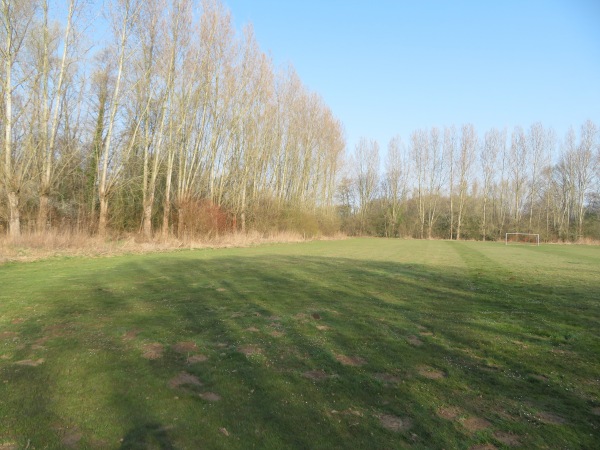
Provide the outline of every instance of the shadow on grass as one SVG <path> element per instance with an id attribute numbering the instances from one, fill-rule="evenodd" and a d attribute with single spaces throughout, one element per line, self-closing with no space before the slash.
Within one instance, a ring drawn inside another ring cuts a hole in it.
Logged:
<path id="1" fill-rule="evenodd" d="M 486 442 L 498 444 L 493 432 L 515 433 L 523 446 L 590 445 L 598 435 L 598 420 L 589 412 L 600 404 L 597 392 L 598 363 L 590 363 L 600 350 L 598 339 L 588 327 L 599 320 L 598 302 L 589 291 L 516 283 L 490 269 L 462 270 L 353 259 L 288 256 L 194 258 L 192 254 L 135 258 L 88 276 L 65 274 L 78 282 L 60 294 L 40 287 L 40 299 L 47 299 L 38 319 L 13 326 L 20 336 L 9 343 L 13 362 L 44 356 L 46 361 L 35 367 L 0 361 L 6 396 L 1 411 L 0 439 L 51 446 L 105 448 L 340 448 L 465 447 Z M 491 425 L 473 433 L 461 425 L 467 417 L 485 418 Z M 463 413 L 452 421 L 438 416 L 437 409 L 448 406 L 458 407 Z M 545 423 L 535 418 L 543 412 L 564 419 L 564 423 Z M 405 426 L 385 427 L 383 417 L 395 417 Z M 438 380 L 423 375 L 423 367 L 441 374 Z M 162 350 L 144 359 L 148 344 Z M 207 360 L 191 364 L 189 358 L 200 355 Z M 172 382 L 183 372 L 185 383 Z"/>

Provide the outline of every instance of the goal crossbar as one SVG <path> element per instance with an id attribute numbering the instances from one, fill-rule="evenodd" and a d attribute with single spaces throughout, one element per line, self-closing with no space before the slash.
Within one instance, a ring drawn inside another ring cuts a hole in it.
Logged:
<path id="1" fill-rule="evenodd" d="M 509 243 L 518 243 L 535 245 L 539 246 L 539 234 L 531 233 L 527 233 L 514 232 L 510 233 L 506 233 L 505 238 L 505 245 L 509 245 Z"/>

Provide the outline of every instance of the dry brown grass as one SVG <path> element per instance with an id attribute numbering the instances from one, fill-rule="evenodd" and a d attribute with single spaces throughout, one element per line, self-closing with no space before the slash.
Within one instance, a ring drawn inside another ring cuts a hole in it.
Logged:
<path id="1" fill-rule="evenodd" d="M 171 236 L 165 237 L 158 235 L 148 241 L 136 234 L 131 234 L 101 238 L 97 236 L 91 236 L 86 233 L 66 231 L 49 231 L 44 233 L 25 233 L 19 238 L 15 240 L 5 236 L 0 236 L 0 264 L 15 261 L 24 262 L 63 256 L 77 256 L 102 257 L 128 254 L 162 252 L 185 249 L 248 247 L 269 243 L 291 243 L 308 241 L 315 238 L 306 238 L 299 233 L 289 232 L 271 233 L 267 235 L 252 231 L 247 233 L 234 233 L 204 238 L 187 236 L 181 239 Z M 340 234 L 332 237 L 320 237 L 316 239 L 342 239 L 346 237 Z"/>

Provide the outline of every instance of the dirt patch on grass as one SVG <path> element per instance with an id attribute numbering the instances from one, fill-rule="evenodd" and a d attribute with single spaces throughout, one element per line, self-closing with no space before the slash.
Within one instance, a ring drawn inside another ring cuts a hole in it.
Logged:
<path id="1" fill-rule="evenodd" d="M 77 448 L 79 443 L 83 437 L 83 433 L 76 431 L 78 430 L 72 430 L 68 432 L 67 432 L 63 438 L 61 440 L 62 445 L 67 448 Z"/>
<path id="2" fill-rule="evenodd" d="M 487 443 L 485 444 L 477 444 L 473 446 L 470 447 L 469 450 L 497 450 L 497 448 L 496 446 L 492 444 Z"/>
<path id="3" fill-rule="evenodd" d="M 135 328 L 127 332 L 122 335 L 122 339 L 125 341 L 130 341 L 135 339 L 139 333 L 143 330 Z"/>
<path id="4" fill-rule="evenodd" d="M 412 419 L 399 417 L 392 415 L 383 414 L 377 416 L 382 426 L 387 429 L 394 432 L 400 432 L 409 430 L 412 426 Z"/>
<path id="5" fill-rule="evenodd" d="M 353 357 L 349 357 L 345 355 L 337 354 L 336 356 L 335 354 L 335 359 L 342 364 L 348 366 L 361 366 L 367 363 L 368 362 L 364 359 L 360 357 L 355 356 Z"/>
<path id="6" fill-rule="evenodd" d="M 476 417 L 470 417 L 461 422 L 464 428 L 471 432 L 481 431 L 490 427 L 491 423 L 486 420 L 482 418 Z"/>
<path id="7" fill-rule="evenodd" d="M 64 335 L 68 328 L 68 326 L 64 324 L 55 324 L 47 326 L 44 329 L 44 333 L 45 335 L 50 337 L 51 338 L 64 336 Z"/>
<path id="8" fill-rule="evenodd" d="M 159 343 L 152 343 L 144 345 L 142 348 L 143 352 L 142 356 L 146 359 L 153 360 L 162 358 L 164 350 L 163 345 Z"/>
<path id="9" fill-rule="evenodd" d="M 442 379 L 446 377 L 446 374 L 442 371 L 433 368 L 429 366 L 419 366 L 417 369 L 418 373 L 422 376 L 429 379 L 436 380 Z"/>
<path id="10" fill-rule="evenodd" d="M 237 350 L 247 356 L 255 355 L 258 354 L 262 354 L 262 349 L 256 345 L 249 345 L 239 346 Z"/>
<path id="11" fill-rule="evenodd" d="M 16 318 L 11 321 L 11 324 L 20 324 L 24 322 L 26 320 L 22 318 Z"/>
<path id="12" fill-rule="evenodd" d="M 503 444 L 510 447 L 516 447 L 521 445 L 520 438 L 519 436 L 512 433 L 506 432 L 498 431 L 493 434 L 494 438 Z"/>
<path id="13" fill-rule="evenodd" d="M 16 362 L 15 363 L 16 365 L 25 366 L 35 367 L 40 365 L 44 363 L 45 362 L 44 358 L 39 358 L 41 359 L 33 360 L 29 359 Z"/>
<path id="14" fill-rule="evenodd" d="M 549 381 L 549 378 L 543 375 L 537 374 L 530 374 L 529 377 L 538 381 L 545 383 Z"/>
<path id="15" fill-rule="evenodd" d="M 313 371 L 308 371 L 303 373 L 302 376 L 311 380 L 316 381 L 322 381 L 330 377 L 329 376 L 328 374 L 322 370 L 311 370 Z"/>
<path id="16" fill-rule="evenodd" d="M 192 355 L 187 358 L 187 363 L 190 364 L 198 363 L 207 361 L 208 359 L 208 357 L 204 355 L 200 354 L 196 354 L 198 355 Z"/>
<path id="17" fill-rule="evenodd" d="M 19 332 L 5 331 L 4 332 L 0 332 L 0 339 L 10 339 L 19 336 Z"/>
<path id="18" fill-rule="evenodd" d="M 316 325 L 316 328 L 321 331 L 326 331 L 330 330 L 330 327 L 325 325 Z"/>
<path id="19" fill-rule="evenodd" d="M 185 354 L 190 353 L 196 351 L 198 347 L 196 343 L 192 341 L 183 341 L 172 345 L 171 348 L 176 352 L 181 354 Z"/>
<path id="20" fill-rule="evenodd" d="M 13 442 L 8 442 L 4 443 L 0 443 L 0 450 L 17 450 L 18 448 L 18 447 L 17 443 Z"/>
<path id="21" fill-rule="evenodd" d="M 536 418 L 542 422 L 546 424 L 555 425 L 562 425 L 567 423 L 566 419 L 560 416 L 553 413 L 547 412 L 540 412 L 536 414 Z"/>
<path id="22" fill-rule="evenodd" d="M 592 414 L 597 415 L 595 416 L 600 416 L 600 407 L 595 407 L 591 409 Z"/>
<path id="23" fill-rule="evenodd" d="M 202 398 L 204 400 L 212 402 L 216 402 L 221 400 L 221 398 L 218 394 L 211 392 L 205 392 L 199 394 L 200 398 Z"/>
<path id="24" fill-rule="evenodd" d="M 449 407 L 442 407 L 438 408 L 436 412 L 438 416 L 444 419 L 449 420 L 455 420 L 462 414 L 462 410 L 460 408 L 452 406 L 447 406 Z"/>
<path id="25" fill-rule="evenodd" d="M 285 335 L 285 333 L 280 331 L 275 330 L 270 333 L 271 336 L 277 338 L 281 337 Z"/>
<path id="26" fill-rule="evenodd" d="M 316 313 L 314 313 L 310 316 L 314 319 L 317 320 L 321 320 L 321 318 L 320 314 Z"/>
<path id="27" fill-rule="evenodd" d="M 47 341 L 51 339 L 49 336 L 44 336 L 44 337 L 37 339 L 34 344 L 35 345 L 43 346 Z"/>
<path id="28" fill-rule="evenodd" d="M 171 388 L 179 388 L 186 385 L 195 386 L 202 386 L 202 382 L 196 376 L 191 374 L 187 372 L 182 372 L 176 376 L 170 380 L 169 379 L 168 386 Z"/>
<path id="29" fill-rule="evenodd" d="M 423 345 L 424 343 L 416 336 L 412 335 L 407 337 L 407 342 L 411 345 L 417 347 L 419 347 Z"/>
<path id="30" fill-rule="evenodd" d="M 401 382 L 401 378 L 397 376 L 391 374 L 385 373 L 378 373 L 373 375 L 374 378 L 386 384 L 396 384 Z"/>
<path id="31" fill-rule="evenodd" d="M 252 327 L 246 328 L 245 331 L 254 333 L 259 332 L 261 331 L 257 328 L 253 326 Z"/>
<path id="32" fill-rule="evenodd" d="M 216 291 L 219 292 L 226 292 L 227 290 L 228 289 L 224 288 L 220 287 L 222 288 L 217 288 Z"/>

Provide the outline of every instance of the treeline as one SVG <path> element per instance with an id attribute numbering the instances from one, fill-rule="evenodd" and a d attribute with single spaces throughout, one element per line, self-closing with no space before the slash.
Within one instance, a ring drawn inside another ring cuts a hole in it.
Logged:
<path id="1" fill-rule="evenodd" d="M 16 238 L 22 231 L 71 230 L 102 235 L 122 231 L 139 232 L 148 237 L 158 233 L 176 235 L 217 233 L 252 228 L 265 231 L 276 229 L 334 229 L 336 176 L 345 145 L 342 126 L 319 96 L 306 89 L 292 67 L 277 69 L 259 47 L 250 27 L 237 34 L 228 11 L 216 0 L 109 0 L 102 11 L 92 9 L 86 0 L 51 2 L 47 0 L 1 0 L 0 48 L 2 103 L 0 109 L 0 230 Z M 91 31 L 99 16 L 106 17 L 107 31 Z M 92 43 L 101 36 L 103 44 Z"/>
<path id="2" fill-rule="evenodd" d="M 491 240 L 503 239 L 506 232 L 539 233 L 541 239 L 548 241 L 578 241 L 584 239 L 600 240 L 600 133 L 595 122 L 586 121 L 576 133 L 572 128 L 560 140 L 551 129 L 536 122 L 527 129 L 517 126 L 512 131 L 493 129 L 479 135 L 473 125 L 465 125 L 458 129 L 454 127 L 415 130 L 405 143 L 398 136 L 390 141 L 382 171 L 378 143 L 364 138 L 357 144 L 338 189 L 339 210 L 347 233 L 397 237 Z"/>

